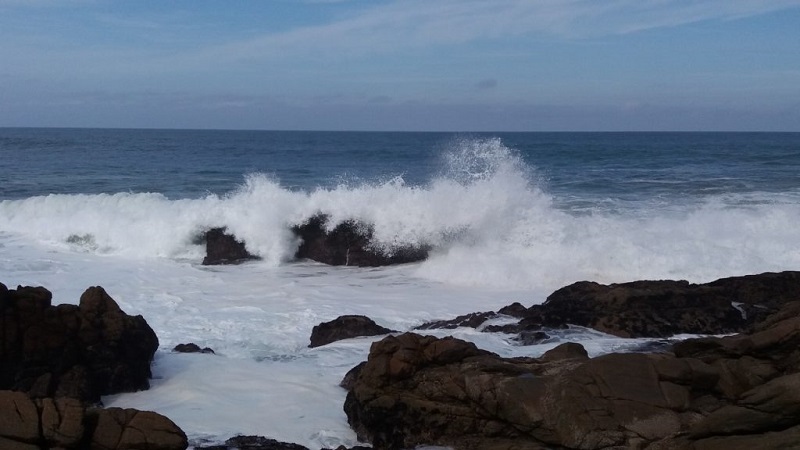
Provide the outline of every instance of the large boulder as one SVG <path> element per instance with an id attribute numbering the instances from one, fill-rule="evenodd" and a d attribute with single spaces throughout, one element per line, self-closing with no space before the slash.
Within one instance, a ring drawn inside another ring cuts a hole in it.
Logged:
<path id="1" fill-rule="evenodd" d="M 0 391 L 0 449 L 35 450 L 46 448 L 53 448 L 81 450 L 87 448 L 107 450 L 184 450 L 188 446 L 186 434 L 169 419 L 154 412 L 115 408 L 87 408 L 79 400 L 68 397 L 32 399 L 24 392 Z"/>
<path id="2" fill-rule="evenodd" d="M 373 242 L 373 228 L 368 224 L 352 220 L 343 222 L 329 230 L 326 225 L 328 221 L 328 217 L 324 215 L 315 215 L 306 222 L 292 227 L 292 232 L 302 241 L 294 257 L 298 259 L 308 259 L 330 265 L 359 266 L 381 266 L 399 264 L 421 261 L 427 258 L 429 249 L 425 246 L 404 245 L 393 247 L 382 247 Z"/>
<path id="3" fill-rule="evenodd" d="M 202 240 L 205 242 L 206 250 L 206 255 L 202 263 L 204 265 L 214 265 L 237 264 L 252 260 L 260 259 L 258 257 L 248 252 L 244 242 L 238 240 L 235 236 L 228 234 L 226 228 L 212 228 L 204 233 Z"/>
<path id="4" fill-rule="evenodd" d="M 678 334 L 725 334 L 745 331 L 775 312 L 785 303 L 800 299 L 800 272 L 781 272 L 726 278 L 703 284 L 667 280 L 643 281 L 605 285 L 586 281 L 578 282 L 555 291 L 541 304 L 526 309 L 517 303 L 501 309 L 498 313 L 521 318 L 518 324 L 484 326 L 483 331 L 520 334 L 520 341 L 524 341 L 524 335 L 537 331 L 576 325 L 590 328 L 621 337 L 668 337 Z M 428 323 L 419 328 L 426 329 L 437 327 L 464 326 L 477 327 L 496 315 L 490 311 L 460 317 L 453 320 Z"/>
<path id="5" fill-rule="evenodd" d="M 150 365 L 158 345 L 158 340 L 154 332 L 141 316 L 130 316 L 124 313 L 113 299 L 100 287 L 91 287 L 82 294 L 79 305 L 51 305 L 52 294 L 44 287 L 20 287 L 11 291 L 0 283 L 0 389 L 25 391 L 34 397 L 72 397 L 91 402 L 98 402 L 101 395 L 149 389 Z"/>
<path id="6" fill-rule="evenodd" d="M 386 338 L 373 344 L 367 361 L 353 377 L 344 407 L 349 422 L 361 439 L 371 442 L 376 449 L 403 449 L 425 444 L 449 446 L 460 449 L 486 449 L 497 450 L 555 448 L 582 449 L 642 448 L 655 449 L 715 449 L 750 448 L 769 449 L 792 448 L 800 434 L 800 303 L 789 303 L 771 319 L 761 323 L 752 334 L 685 341 L 675 347 L 675 354 L 610 354 L 590 359 L 578 344 L 563 344 L 539 358 L 504 358 L 478 349 L 472 344 L 452 338 L 439 339 L 410 333 Z"/>
<path id="7" fill-rule="evenodd" d="M 340 340 L 359 337 L 373 336 L 387 334 L 395 331 L 378 325 L 371 319 L 365 316 L 357 315 L 343 315 L 331 321 L 322 323 L 313 327 L 310 339 L 310 348 L 318 347 L 324 345 Z"/>

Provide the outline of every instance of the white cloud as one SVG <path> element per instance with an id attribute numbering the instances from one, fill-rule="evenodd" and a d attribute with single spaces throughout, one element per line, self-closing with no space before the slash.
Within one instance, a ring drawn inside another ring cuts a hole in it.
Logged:
<path id="1" fill-rule="evenodd" d="M 706 20 L 726 20 L 752 16 L 800 6 L 800 0 L 504 0 L 404 0 L 364 9 L 344 19 L 322 25 L 305 27 L 207 48 L 196 56 L 226 59 L 258 59 L 297 53 L 343 56 L 385 52 L 399 49 L 463 43 L 476 40 L 531 35 L 575 39 L 631 33 L 655 28 L 672 27 Z"/>

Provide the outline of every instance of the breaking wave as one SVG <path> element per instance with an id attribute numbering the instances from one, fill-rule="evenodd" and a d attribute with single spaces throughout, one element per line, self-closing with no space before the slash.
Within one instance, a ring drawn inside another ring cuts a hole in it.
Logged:
<path id="1" fill-rule="evenodd" d="M 637 211 L 602 207 L 578 213 L 558 206 L 557 198 L 547 192 L 547 185 L 513 150 L 505 147 L 499 139 L 464 139 L 444 154 L 444 169 L 424 185 L 408 185 L 401 176 L 378 183 L 347 184 L 301 192 L 285 188 L 278 179 L 262 174 L 247 175 L 242 185 L 233 192 L 196 199 L 169 199 L 160 193 L 127 193 L 88 195 L 49 195 L 0 202 L 0 231 L 74 251 L 93 252 L 137 258 L 201 259 L 204 250 L 195 238 L 209 228 L 223 227 L 245 242 L 249 251 L 263 258 L 262 264 L 278 266 L 290 260 L 298 244 L 289 229 L 318 213 L 329 215 L 329 227 L 352 218 L 373 225 L 377 245 L 430 245 L 434 249 L 430 259 L 412 268 L 417 276 L 451 283 L 516 288 L 558 286 L 580 279 L 620 281 L 644 278 L 681 278 L 702 282 L 722 276 L 771 270 L 797 269 L 800 265 L 800 203 L 792 198 L 776 200 L 770 193 L 756 200 L 715 197 L 662 209 L 643 201 Z"/>

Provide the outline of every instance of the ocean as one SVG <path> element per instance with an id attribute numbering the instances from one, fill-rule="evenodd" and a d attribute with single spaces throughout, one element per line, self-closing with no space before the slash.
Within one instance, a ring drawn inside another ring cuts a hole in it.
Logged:
<path id="1" fill-rule="evenodd" d="M 104 405 L 154 410 L 172 418 L 196 442 L 218 442 L 236 434 L 258 434 L 315 448 L 356 444 L 342 409 L 345 392 L 337 385 L 347 370 L 366 358 L 372 338 L 355 339 L 307 349 L 312 326 L 344 314 L 362 314 L 391 329 L 406 331 L 426 321 L 499 308 L 517 300 L 527 306 L 543 302 L 553 290 L 581 279 L 609 283 L 646 279 L 684 279 L 694 282 L 767 271 L 798 270 L 800 261 L 800 133 L 410 133 L 61 129 L 0 129 L 0 281 L 8 285 L 43 285 L 54 293 L 54 303 L 76 303 L 85 288 L 101 284 L 128 314 L 142 314 L 160 338 L 151 390 L 105 397 Z M 328 214 L 333 224 L 353 218 L 374 225 L 377 246 L 424 244 L 433 248 L 425 262 L 385 268 L 333 267 L 291 259 L 298 244 L 289 229 L 318 213 Z M 205 248 L 197 241 L 205 230 L 223 225 L 262 259 L 235 266 L 201 266 Z M 506 336 L 467 329 L 425 331 L 436 336 L 454 335 L 504 356 L 537 356 L 557 344 L 518 346 Z M 593 355 L 633 348 L 637 343 L 582 329 L 565 330 L 561 339 L 582 342 Z M 186 341 L 213 348 L 217 355 L 172 354 L 171 347 Z"/>

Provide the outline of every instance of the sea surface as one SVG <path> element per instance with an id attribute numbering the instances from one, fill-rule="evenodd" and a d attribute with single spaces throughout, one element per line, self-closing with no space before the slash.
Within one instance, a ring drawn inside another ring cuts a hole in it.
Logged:
<path id="1" fill-rule="evenodd" d="M 75 303 L 87 286 L 102 285 L 128 314 L 142 314 L 160 338 L 151 390 L 103 398 L 106 405 L 155 410 L 172 418 L 196 442 L 218 442 L 235 434 L 258 434 L 315 448 L 356 444 L 341 407 L 346 393 L 337 385 L 346 371 L 366 358 L 372 338 L 352 339 L 313 349 L 306 348 L 312 326 L 344 314 L 363 314 L 392 329 L 406 331 L 424 322 L 476 311 L 495 310 L 516 300 L 526 305 L 543 302 L 553 290 L 581 279 L 609 283 L 645 279 L 683 279 L 701 283 L 722 277 L 800 268 L 800 133 L 400 133 L 56 129 L 5 129 L 0 131 L 0 281 L 7 285 L 43 285 L 54 293 L 54 303 Z M 298 243 L 288 229 L 321 212 L 334 224 L 354 218 L 374 225 L 377 246 L 388 250 L 404 244 L 431 244 L 434 252 L 426 262 L 387 268 L 330 267 L 292 258 Z M 237 266 L 201 267 L 204 249 L 197 239 L 205 230 L 223 225 L 263 259 Z M 505 356 L 536 356 L 557 344 L 519 347 L 505 335 L 460 329 L 427 332 L 438 336 L 454 335 Z M 567 330 L 561 338 L 582 342 L 593 355 L 629 349 L 638 344 L 587 330 Z M 174 354 L 169 349 L 187 341 L 214 348 L 216 355 Z"/>

